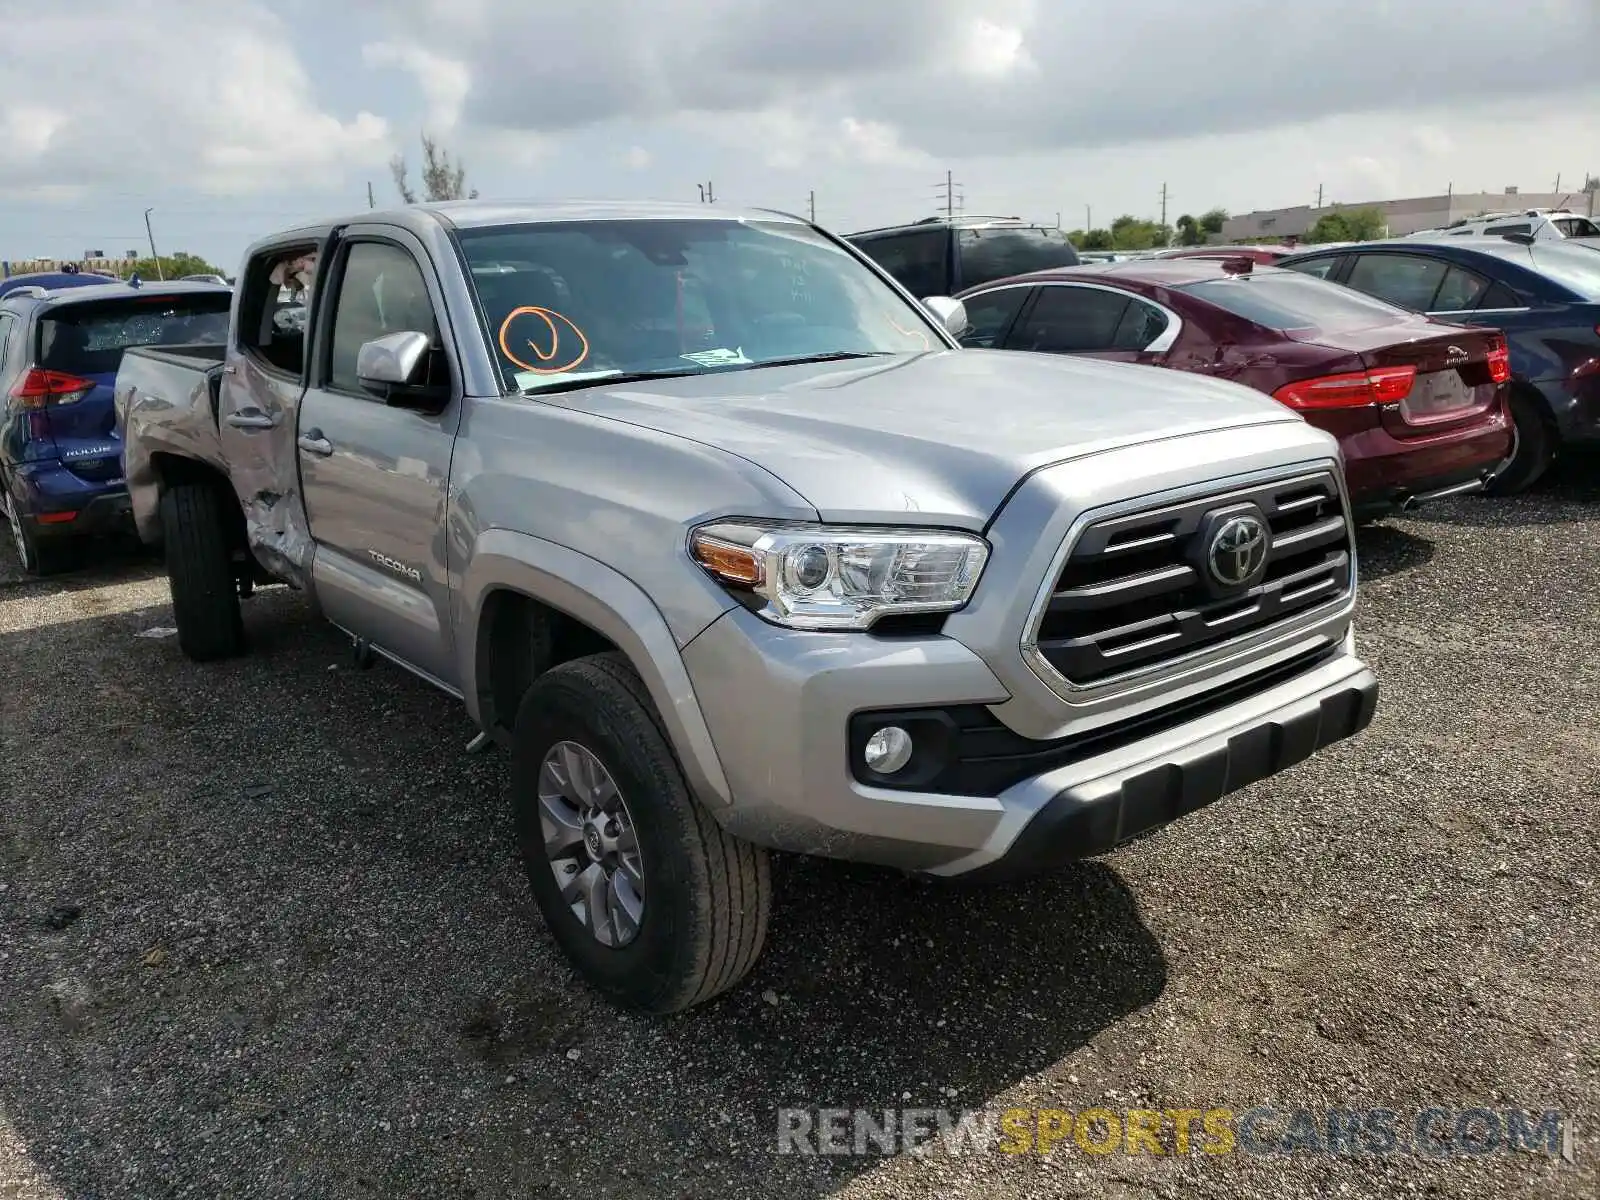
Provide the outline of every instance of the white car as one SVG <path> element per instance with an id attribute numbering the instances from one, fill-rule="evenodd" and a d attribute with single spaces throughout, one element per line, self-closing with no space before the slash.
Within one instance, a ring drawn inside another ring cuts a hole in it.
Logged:
<path id="1" fill-rule="evenodd" d="M 1588 217 L 1566 210 L 1540 210 L 1534 209 L 1519 213 L 1486 214 L 1481 217 L 1455 223 L 1447 227 L 1420 231 L 1406 236 L 1433 240 L 1446 237 L 1522 235 L 1541 240 L 1575 237 L 1600 237 L 1600 224 Z"/>

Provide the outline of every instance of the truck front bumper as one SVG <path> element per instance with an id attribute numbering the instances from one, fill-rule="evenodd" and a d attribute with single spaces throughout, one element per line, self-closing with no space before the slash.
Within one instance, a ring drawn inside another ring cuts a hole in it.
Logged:
<path id="1" fill-rule="evenodd" d="M 852 767 L 851 717 L 864 712 L 997 705 L 1009 697 L 980 657 L 950 637 L 878 638 L 856 634 L 801 633 L 779 629 L 740 609 L 720 618 L 685 648 L 684 659 L 730 785 L 732 804 L 716 813 L 729 832 L 774 849 L 868 862 L 940 875 L 1025 875 L 1106 850 L 1296 763 L 1370 724 L 1377 700 L 1377 679 L 1355 655 L 1350 635 L 1338 646 L 1309 647 L 1263 678 L 1259 688 L 1235 684 L 1217 701 L 1190 703 L 1173 715 L 1129 724 L 1125 737 L 1114 726 L 1061 748 L 1047 769 L 985 795 L 871 786 Z"/>

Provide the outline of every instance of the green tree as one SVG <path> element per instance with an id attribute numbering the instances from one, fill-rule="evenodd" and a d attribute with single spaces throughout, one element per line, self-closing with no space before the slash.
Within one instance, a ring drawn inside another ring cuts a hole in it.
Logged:
<path id="1" fill-rule="evenodd" d="M 449 152 L 431 135 L 425 132 L 421 136 L 423 156 L 421 179 L 424 199 L 431 202 L 478 198 L 477 189 L 467 189 L 465 179 L 466 173 L 465 164 L 457 160 L 453 161 Z M 391 174 L 403 204 L 416 204 L 418 197 L 409 180 L 409 168 L 405 156 L 397 153 L 390 161 Z"/>
<path id="2" fill-rule="evenodd" d="M 1202 231 L 1209 235 L 1218 235 L 1222 233 L 1224 223 L 1229 217 L 1228 211 L 1220 207 L 1215 207 L 1202 214 L 1199 219 L 1199 225 Z"/>
<path id="3" fill-rule="evenodd" d="M 1110 232 L 1114 250 L 1143 250 L 1170 245 L 1172 231 L 1170 227 L 1124 214 L 1113 221 Z"/>
<path id="4" fill-rule="evenodd" d="M 1109 231 L 1102 229 L 1093 229 L 1086 231 L 1076 231 L 1080 238 L 1073 243 L 1080 249 L 1094 251 L 1107 251 L 1113 249 L 1113 238 Z"/>
<path id="5" fill-rule="evenodd" d="M 1194 246 L 1203 245 L 1206 240 L 1206 234 L 1194 217 L 1188 213 L 1177 218 L 1176 229 L 1179 243 L 1184 246 Z"/>
<path id="6" fill-rule="evenodd" d="M 134 260 L 126 260 L 118 265 L 123 279 L 137 273 L 141 280 L 174 280 L 186 275 L 203 274 L 212 274 L 226 277 L 226 272 L 201 257 L 188 252 L 181 251 L 174 254 L 160 256 L 159 262 L 147 256 Z"/>
<path id="7" fill-rule="evenodd" d="M 1312 244 L 1331 242 L 1357 242 L 1373 240 L 1385 235 L 1386 223 L 1380 210 L 1373 208 L 1348 210 L 1337 208 L 1321 216 L 1306 236 L 1305 241 Z"/>

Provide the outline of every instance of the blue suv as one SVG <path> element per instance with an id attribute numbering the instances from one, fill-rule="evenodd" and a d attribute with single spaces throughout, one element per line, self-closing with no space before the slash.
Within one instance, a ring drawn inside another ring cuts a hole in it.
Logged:
<path id="1" fill-rule="evenodd" d="M 219 351 L 226 340 L 232 290 L 207 284 L 179 283 L 150 285 L 107 283 L 56 289 L 25 285 L 0 298 L 0 489 L 4 514 L 25 573 L 45 574 L 62 565 L 66 548 L 89 535 L 132 527 L 122 464 L 122 443 L 114 421 L 113 384 L 124 349 L 139 345 L 215 344 Z"/>

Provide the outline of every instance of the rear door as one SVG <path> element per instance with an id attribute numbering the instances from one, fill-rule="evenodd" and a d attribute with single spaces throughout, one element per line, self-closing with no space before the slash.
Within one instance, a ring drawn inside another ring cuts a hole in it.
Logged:
<path id="1" fill-rule="evenodd" d="M 454 369 L 442 288 L 422 243 L 405 231 L 377 224 L 352 226 L 343 232 L 330 284 L 331 311 L 318 317 L 318 359 L 298 415 L 298 452 L 307 513 L 316 548 L 314 578 L 318 599 L 326 617 L 433 680 L 453 689 L 458 681 L 450 616 L 446 517 L 451 456 L 461 411 L 459 372 Z M 391 406 L 362 387 L 355 373 L 359 349 L 368 341 L 407 330 L 427 334 L 435 349 L 430 363 L 436 381 L 453 383 L 450 402 L 437 414 Z"/>
<path id="2" fill-rule="evenodd" d="M 231 480 L 244 512 L 251 548 L 271 570 L 302 588 L 309 588 L 312 545 L 301 490 L 295 441 L 298 410 L 306 386 L 311 316 L 326 236 L 273 246 L 251 257 L 236 289 L 236 309 L 218 402 L 219 435 Z"/>
<path id="3" fill-rule="evenodd" d="M 34 390 L 48 389 L 35 409 L 40 433 L 52 442 L 63 466 L 90 484 L 119 485 L 122 475 L 122 444 L 115 420 L 114 384 L 124 351 L 130 347 L 225 342 L 231 293 L 219 289 L 167 294 L 150 287 L 111 299 L 76 300 L 71 296 L 41 309 L 36 317 L 32 359 Z"/>

